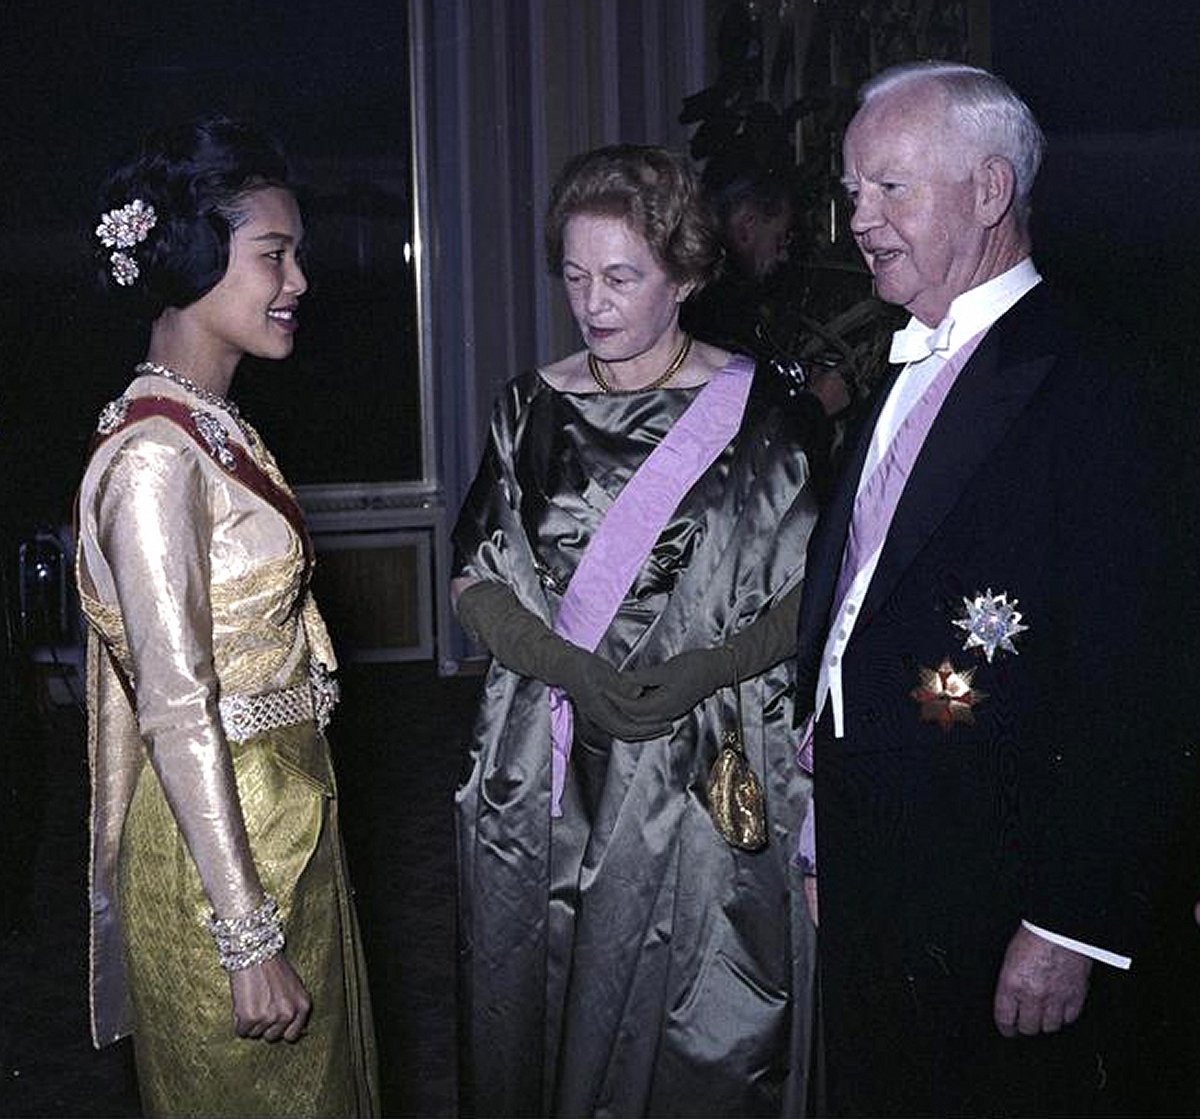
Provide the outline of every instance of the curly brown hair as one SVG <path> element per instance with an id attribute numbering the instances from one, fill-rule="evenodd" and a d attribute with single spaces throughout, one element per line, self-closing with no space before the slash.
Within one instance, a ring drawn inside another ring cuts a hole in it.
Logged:
<path id="1" fill-rule="evenodd" d="M 685 158 L 660 147 L 625 144 L 602 147 L 573 157 L 564 167 L 552 188 L 545 225 L 545 248 L 550 274 L 559 275 L 562 269 L 564 229 L 569 218 L 582 213 L 620 218 L 644 238 L 654 256 L 671 280 L 678 284 L 692 282 L 698 290 L 715 277 L 723 257 L 717 221 L 701 190 L 698 177 Z"/>

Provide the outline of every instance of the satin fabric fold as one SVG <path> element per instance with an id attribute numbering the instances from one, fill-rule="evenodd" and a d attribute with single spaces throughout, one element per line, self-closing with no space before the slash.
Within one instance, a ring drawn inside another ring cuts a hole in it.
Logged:
<path id="1" fill-rule="evenodd" d="M 737 356 L 708 382 L 620 492 L 588 544 L 563 597 L 554 627 L 558 634 L 590 652 L 594 651 L 615 615 L 624 596 L 681 499 L 731 440 L 741 421 L 753 374 L 753 364 L 748 358 Z M 551 688 L 552 762 L 551 815 L 561 816 L 561 802 L 573 733 L 573 715 L 569 697 L 559 688 Z"/>

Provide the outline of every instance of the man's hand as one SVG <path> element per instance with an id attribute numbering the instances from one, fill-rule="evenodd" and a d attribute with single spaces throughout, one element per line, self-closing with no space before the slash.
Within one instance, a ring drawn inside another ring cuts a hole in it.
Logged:
<path id="1" fill-rule="evenodd" d="M 281 951 L 259 965 L 229 973 L 234 1014 L 235 1033 L 240 1037 L 259 1038 L 269 1042 L 285 1041 L 296 1042 L 302 1034 L 311 1010 L 311 1000 L 301 980 Z"/>
<path id="2" fill-rule="evenodd" d="M 1021 926 L 1010 941 L 1000 973 L 994 999 L 994 1018 L 997 1028 L 1006 1037 L 1054 1032 L 1075 1021 L 1081 1013 L 1087 993 L 1092 961 L 1089 957 L 1055 944 Z"/>

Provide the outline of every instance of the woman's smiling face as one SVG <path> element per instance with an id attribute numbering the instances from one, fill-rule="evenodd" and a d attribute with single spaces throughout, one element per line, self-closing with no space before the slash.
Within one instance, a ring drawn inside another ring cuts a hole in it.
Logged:
<path id="1" fill-rule="evenodd" d="M 296 201 L 291 191 L 276 187 L 262 187 L 243 196 L 238 207 L 243 220 L 231 232 L 229 262 L 222 280 L 186 310 L 207 335 L 215 351 L 238 359 L 244 354 L 270 359 L 286 358 L 293 350 L 299 298 L 307 290 L 307 282 L 297 256 L 305 232 Z"/>

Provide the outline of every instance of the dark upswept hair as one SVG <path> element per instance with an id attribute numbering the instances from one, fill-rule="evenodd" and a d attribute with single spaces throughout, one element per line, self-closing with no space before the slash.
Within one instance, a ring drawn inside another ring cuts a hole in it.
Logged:
<path id="1" fill-rule="evenodd" d="M 564 229 L 569 218 L 581 214 L 614 217 L 624 221 L 646 241 L 654 257 L 674 283 L 694 283 L 698 290 L 714 277 L 721 264 L 722 250 L 716 218 L 701 192 L 699 180 L 691 165 L 681 156 L 660 147 L 625 144 L 604 147 L 577 155 L 566 164 L 552 187 L 545 225 L 545 245 L 548 268 L 553 275 L 562 273 Z"/>
<path id="2" fill-rule="evenodd" d="M 249 193 L 268 187 L 291 189 L 287 160 L 278 142 L 253 124 L 219 115 L 208 115 L 147 133 L 134 152 L 111 172 L 100 190 L 98 216 L 138 199 L 154 207 L 156 222 L 143 241 L 127 251 L 138 267 L 138 279 L 124 287 L 114 281 L 109 250 L 96 239 L 101 288 L 134 302 L 138 311 L 152 319 L 168 307 L 187 307 L 220 282 L 228 267 L 231 233 L 246 218 L 242 202 Z"/>

